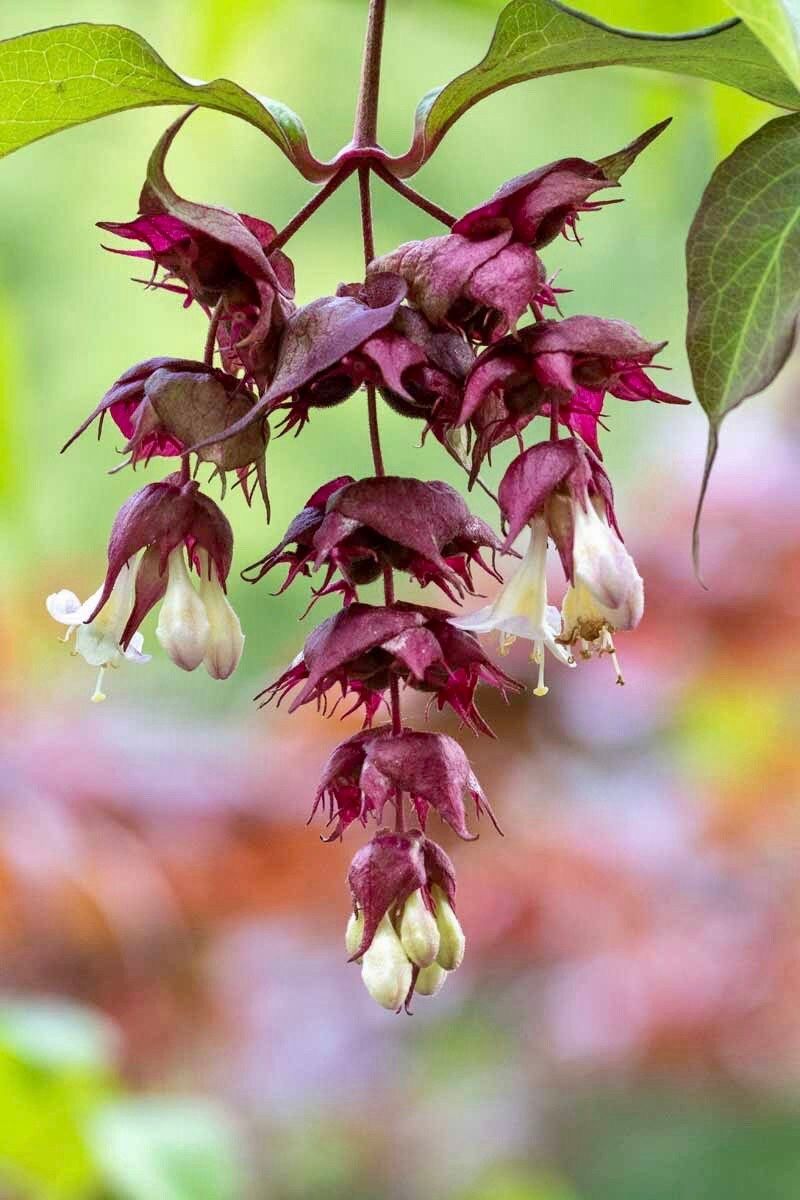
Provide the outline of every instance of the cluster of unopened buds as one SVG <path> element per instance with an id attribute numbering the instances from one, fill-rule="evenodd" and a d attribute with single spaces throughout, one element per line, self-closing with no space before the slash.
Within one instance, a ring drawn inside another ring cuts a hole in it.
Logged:
<path id="1" fill-rule="evenodd" d="M 460 743 L 442 733 L 405 727 L 400 710 L 401 686 L 427 695 L 428 709 L 449 707 L 475 733 L 491 733 L 474 700 L 479 683 L 508 695 L 522 686 L 493 663 L 475 635 L 497 630 L 502 652 L 518 637 L 529 641 L 538 672 L 535 694 L 546 695 L 545 653 L 569 667 L 580 657 L 609 655 L 621 684 L 615 639 L 643 616 L 642 582 L 617 526 L 611 487 L 597 438 L 608 396 L 630 401 L 682 401 L 658 388 L 647 372 L 663 344 L 648 342 L 630 324 L 591 316 L 561 316 L 556 289 L 538 253 L 561 233 L 576 240 L 578 216 L 610 202 L 596 197 L 619 185 L 619 178 L 664 124 L 648 131 L 627 148 L 593 163 L 579 158 L 562 159 L 507 183 L 488 200 L 457 220 L 391 177 L 378 154 L 343 156 L 339 172 L 280 234 L 267 222 L 179 197 L 165 178 L 164 157 L 186 116 L 173 124 L 153 151 L 137 217 L 104 229 L 138 246 L 117 251 L 153 264 L 148 286 L 178 293 L 186 306 L 198 305 L 210 320 L 201 360 L 160 357 L 138 364 L 121 375 L 74 436 L 109 416 L 126 440 L 127 463 L 176 458 L 181 470 L 136 492 L 118 513 L 109 536 L 108 571 L 100 590 L 83 603 L 71 592 L 58 592 L 46 601 L 51 615 L 75 631 L 75 650 L 100 672 L 93 699 L 100 700 L 103 671 L 126 660 L 143 661 L 141 621 L 160 604 L 156 637 L 170 659 L 187 672 L 202 666 L 216 679 L 225 679 L 237 668 L 244 642 L 239 621 L 225 596 L 232 561 L 232 527 L 217 504 L 199 489 L 196 470 L 205 462 L 224 481 L 232 471 L 249 503 L 259 490 L 268 515 L 265 457 L 271 419 L 298 434 L 308 421 L 364 389 L 375 475 L 359 480 L 343 475 L 321 485 L 293 521 L 278 546 L 242 573 L 253 583 L 282 565 L 288 569 L 280 589 L 320 571 L 310 602 L 337 593 L 342 608 L 312 630 L 292 664 L 260 694 L 263 702 L 292 696 L 290 711 L 312 702 L 330 714 L 363 708 L 365 729 L 340 745 L 328 760 L 313 808 L 330 818 L 328 839 L 341 838 L 349 824 L 377 823 L 376 836 L 356 854 L 349 874 L 353 913 L 345 935 L 350 961 L 358 961 L 369 993 L 388 1009 L 408 1008 L 413 994 L 433 995 L 462 960 L 464 936 L 455 913 L 455 873 L 448 855 L 425 833 L 432 810 L 461 838 L 470 839 L 466 804 L 495 820 Z M 362 204 L 366 276 L 332 294 L 295 307 L 293 267 L 282 247 L 348 175 L 358 174 Z M 499 530 L 474 515 L 447 483 L 385 473 L 378 432 L 377 399 L 415 420 L 463 468 L 469 483 L 486 487 L 480 472 L 498 444 L 514 439 L 520 449 L 498 485 Z M 370 173 L 436 216 L 449 230 L 376 258 L 372 243 Z M 476 567 L 502 585 L 488 606 L 459 617 L 450 610 L 395 599 L 395 571 L 459 604 L 474 594 Z M 547 603 L 547 549 L 553 543 L 567 580 L 561 611 Z M 525 533 L 523 553 L 504 584 L 497 565 Z M 379 580 L 384 584 L 384 603 L 365 603 L 361 589 Z M 523 435 L 538 430 L 540 439 L 523 449 Z M 387 723 L 373 726 L 384 705 Z"/>

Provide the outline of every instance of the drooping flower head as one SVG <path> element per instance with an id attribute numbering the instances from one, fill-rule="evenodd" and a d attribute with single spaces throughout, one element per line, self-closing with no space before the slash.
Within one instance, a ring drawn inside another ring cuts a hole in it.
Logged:
<path id="1" fill-rule="evenodd" d="M 363 982 L 373 999 L 387 1009 L 397 1011 L 408 1006 L 415 991 L 426 996 L 437 993 L 445 981 L 446 973 L 457 969 L 464 957 L 465 938 L 455 913 L 455 871 L 445 851 L 418 830 L 404 832 L 381 831 L 354 856 L 347 878 L 354 906 L 345 941 L 351 961 L 361 961 Z"/>
<path id="2" fill-rule="evenodd" d="M 322 840 L 328 841 L 340 838 L 354 820 L 366 825 L 368 818 L 381 824 L 387 802 L 398 808 L 406 795 L 414 808 L 420 826 L 424 832 L 430 811 L 434 810 L 462 839 L 473 839 L 466 824 L 465 799 L 471 798 L 478 816 L 485 811 L 497 828 L 494 815 L 462 748 L 453 738 L 441 733 L 405 730 L 397 734 L 388 726 L 357 733 L 338 746 L 324 767 L 312 810 L 312 818 L 319 808 L 327 809 L 334 830 Z"/>
<path id="3" fill-rule="evenodd" d="M 612 485 L 601 465 L 577 439 L 568 439 L 534 445 L 514 460 L 502 480 L 498 496 L 508 527 L 507 543 L 512 542 L 526 525 L 532 523 L 533 538 L 553 538 L 568 584 L 561 615 L 561 630 L 556 640 L 560 646 L 578 646 L 584 655 L 608 653 L 613 658 L 618 682 L 622 682 L 612 634 L 636 628 L 643 614 L 643 583 L 622 540 L 614 509 Z"/>
<path id="4" fill-rule="evenodd" d="M 261 693 L 265 703 L 276 697 L 281 700 L 296 687 L 302 688 L 290 705 L 290 712 L 313 700 L 326 710 L 328 692 L 338 685 L 344 698 L 350 695 L 355 699 L 350 712 L 363 704 L 366 725 L 372 721 L 393 676 L 415 690 L 427 692 L 440 709 L 449 704 L 472 731 L 492 734 L 476 707 L 473 697 L 479 681 L 499 689 L 504 695 L 520 686 L 491 663 L 474 637 L 448 624 L 449 612 L 400 602 L 380 608 L 356 602 L 324 621 L 308 636 L 301 654 L 278 679 Z"/>
<path id="5" fill-rule="evenodd" d="M 98 222 L 100 227 L 122 238 L 146 243 L 147 249 L 114 252 L 150 261 L 165 272 L 164 278 L 151 284 L 184 294 L 187 305 L 196 300 L 208 313 L 221 303 L 218 337 L 225 367 L 232 372 L 241 369 L 260 386 L 266 385 L 274 367 L 280 333 L 293 308 L 294 278 L 292 263 L 281 251 L 268 250 L 276 232 L 267 222 L 222 208 L 192 203 L 177 195 L 165 177 L 164 162 L 172 141 L 190 114 L 191 109 L 170 126 L 157 145 L 148 165 L 147 178 L 140 196 L 140 215 L 131 222 Z"/>
<path id="6" fill-rule="evenodd" d="M 506 182 L 490 199 L 472 209 L 454 224 L 453 233 L 473 238 L 484 237 L 510 226 L 516 240 L 526 246 L 541 248 L 562 234 L 578 239 L 576 226 L 579 215 L 619 201 L 590 199 L 595 193 L 618 186 L 620 177 L 632 164 L 638 156 L 670 123 L 669 119 L 655 125 L 621 150 L 594 162 L 575 157 L 560 159 Z"/>
<path id="7" fill-rule="evenodd" d="M 502 542 L 484 521 L 472 515 L 460 495 L 446 483 L 387 476 L 372 477 L 356 482 L 344 476 L 319 490 L 292 522 L 284 538 L 272 552 L 248 570 L 254 581 L 279 563 L 288 562 L 291 568 L 284 587 L 299 573 L 308 574 L 311 569 L 326 568 L 325 580 L 314 596 L 342 590 L 346 604 L 357 598 L 357 588 L 378 579 L 386 566 L 407 572 L 423 586 L 433 581 L 452 600 L 474 590 L 470 567 L 475 562 L 499 579 L 494 568 L 481 557 L 481 549 L 488 549 L 494 557 Z M 342 578 L 333 583 L 336 573 Z M 293 542 L 295 550 L 286 551 Z"/>
<path id="8" fill-rule="evenodd" d="M 230 425 L 245 416 L 256 403 L 257 397 L 243 380 L 198 361 L 160 357 L 134 365 L 117 380 L 64 446 L 64 451 L 99 417 L 101 431 L 107 413 L 127 439 L 123 450 L 130 464 L 147 463 L 154 457 L 171 457 L 182 455 L 198 441 L 205 442 L 198 458 L 214 465 L 221 477 L 230 470 L 236 472 L 243 484 L 251 473 L 256 475 L 268 513 L 269 507 L 266 485 L 265 455 L 269 432 L 265 421 L 254 422 L 235 437 L 223 436 Z"/>
<path id="9" fill-rule="evenodd" d="M 530 309 L 540 318 L 545 306 L 557 306 L 555 294 L 547 279 L 544 265 L 534 250 L 515 240 L 511 227 L 504 221 L 504 228 L 490 236 L 477 238 L 464 236 L 457 232 L 406 243 L 372 262 L 367 275 L 388 271 L 396 273 L 406 280 L 409 288 L 409 299 L 433 325 L 460 331 L 471 341 L 494 342 L 515 328 L 518 321 Z"/>
<path id="10" fill-rule="evenodd" d="M 93 609 L 85 619 L 94 622 L 111 598 L 121 573 L 132 568 L 134 579 L 133 604 L 118 640 L 125 651 L 148 612 L 162 600 L 156 636 L 164 649 L 180 668 L 192 671 L 202 663 L 214 678 L 227 678 L 238 665 L 244 643 L 240 625 L 224 591 L 232 560 L 233 536 L 229 522 L 217 505 L 199 491 L 196 481 L 183 482 L 178 474 L 144 487 L 127 500 L 116 516 L 109 539 L 107 576 Z M 197 572 L 198 586 L 194 587 L 189 573 Z"/>
<path id="11" fill-rule="evenodd" d="M 689 402 L 659 389 L 644 371 L 666 343 L 649 343 L 626 322 L 586 316 L 572 316 L 559 321 L 544 321 L 519 331 L 516 337 L 505 338 L 481 354 L 468 378 L 458 425 L 470 425 L 476 435 L 473 457 L 473 476 L 492 447 L 517 434 L 537 416 L 549 417 L 556 405 L 559 422 L 574 432 L 599 456 L 597 431 L 606 393 L 630 402 L 644 400 L 682 404 Z"/>

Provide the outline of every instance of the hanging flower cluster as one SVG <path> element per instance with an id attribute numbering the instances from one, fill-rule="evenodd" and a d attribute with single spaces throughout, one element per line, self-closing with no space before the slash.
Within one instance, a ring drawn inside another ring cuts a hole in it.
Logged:
<path id="1" fill-rule="evenodd" d="M 242 574 L 254 584 L 283 566 L 279 591 L 313 577 L 309 609 L 320 596 L 339 595 L 342 607 L 310 632 L 295 660 L 259 694 L 261 703 L 290 701 L 289 712 L 312 702 L 324 713 L 363 710 L 365 728 L 332 752 L 312 807 L 328 816 L 327 840 L 340 839 L 351 825 L 375 823 L 379 831 L 355 856 L 348 877 L 353 906 L 345 943 L 375 1001 L 390 1009 L 408 1008 L 414 993 L 433 996 L 464 957 L 453 864 L 427 831 L 434 814 L 462 839 L 472 839 L 466 806 L 497 821 L 460 745 L 445 734 L 405 726 L 399 700 L 406 688 L 427 695 L 428 710 L 449 707 L 475 734 L 492 734 L 476 703 L 480 684 L 509 696 L 522 687 L 493 662 L 475 635 L 497 630 L 503 652 L 516 637 L 528 640 L 538 673 L 535 695 L 545 695 L 545 653 L 571 668 L 579 657 L 608 655 L 622 683 L 614 637 L 637 626 L 643 613 L 643 584 L 620 533 L 598 437 L 607 399 L 683 403 L 657 386 L 649 372 L 664 343 L 651 343 L 625 322 L 581 315 L 563 317 L 540 252 L 560 234 L 578 241 L 577 218 L 611 201 L 595 197 L 611 188 L 663 125 L 600 162 L 564 158 L 512 181 L 457 221 L 395 181 L 386 181 L 447 223 L 449 231 L 374 257 L 368 178 L 379 167 L 344 155 L 337 175 L 281 235 L 266 221 L 181 199 L 166 180 L 163 160 L 185 116 L 169 129 L 154 151 L 135 219 L 101 227 L 138 248 L 117 250 L 152 264 L 148 287 L 170 290 L 205 313 L 209 322 L 202 359 L 155 357 L 124 372 L 73 436 L 109 417 L 122 434 L 129 465 L 180 458 L 181 469 L 137 491 L 122 507 L 110 531 L 106 580 L 85 604 L 67 590 L 47 598 L 48 611 L 75 634 L 75 649 L 100 672 L 93 699 L 102 699 L 102 672 L 127 660 L 143 662 L 141 622 L 158 605 L 157 641 L 177 666 L 225 680 L 237 667 L 245 639 L 225 591 L 234 549 L 231 526 L 217 504 L 200 490 L 190 464 L 208 463 L 223 485 L 232 471 L 249 501 L 259 487 L 268 514 L 265 460 L 271 418 L 286 435 L 364 390 L 375 468 L 370 478 L 341 475 L 319 486 L 275 547 Z M 361 182 L 366 278 L 296 308 L 293 269 L 281 246 L 327 196 L 356 171 Z M 446 483 L 386 474 L 378 434 L 377 397 L 436 437 L 475 483 L 496 446 L 512 438 L 521 446 L 499 484 L 499 529 L 472 514 L 461 495 Z M 459 606 L 493 578 L 503 585 L 491 603 L 465 615 L 395 598 L 396 571 Z M 548 603 L 547 559 L 552 543 L 567 581 L 560 609 Z M 522 560 L 504 584 L 497 563 L 528 530 Z M 384 603 L 367 602 L 362 589 L 383 579 Z"/>

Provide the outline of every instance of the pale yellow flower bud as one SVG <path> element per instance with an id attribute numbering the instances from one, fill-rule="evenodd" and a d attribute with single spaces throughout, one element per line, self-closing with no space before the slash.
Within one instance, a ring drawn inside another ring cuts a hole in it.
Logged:
<path id="1" fill-rule="evenodd" d="M 415 991 L 422 996 L 435 996 L 442 988 L 447 978 L 447 973 L 437 961 L 419 971 Z"/>
<path id="2" fill-rule="evenodd" d="M 168 581 L 165 596 L 160 609 L 156 635 L 160 644 L 175 664 L 187 671 L 193 671 L 203 662 L 210 634 L 210 626 L 204 605 L 194 588 L 189 576 L 182 545 L 171 552 L 168 561 Z"/>
<path id="3" fill-rule="evenodd" d="M 404 907 L 400 928 L 400 938 L 405 953 L 412 962 L 422 968 L 427 967 L 434 962 L 439 951 L 440 935 L 435 918 L 425 904 L 421 890 L 417 889 L 407 900 Z"/>
<path id="4" fill-rule="evenodd" d="M 210 627 L 209 637 L 203 662 L 207 672 L 216 680 L 226 680 L 235 670 L 241 658 L 245 641 L 238 616 L 230 604 L 220 583 L 216 568 L 213 564 L 209 564 L 208 555 L 204 552 L 200 552 L 200 572 L 199 593 Z"/>
<path id="5" fill-rule="evenodd" d="M 445 971 L 453 971 L 461 965 L 465 950 L 465 936 L 458 920 L 442 889 L 435 885 L 432 890 L 434 902 L 436 906 L 436 919 L 440 935 L 440 945 L 436 960 Z"/>
<path id="6" fill-rule="evenodd" d="M 362 979 L 367 990 L 374 1000 L 383 1007 L 393 1011 L 400 1008 L 410 988 L 412 975 L 412 968 L 387 913 L 382 920 L 370 946 L 364 955 L 362 967 Z"/>
<path id="7" fill-rule="evenodd" d="M 363 913 L 351 913 L 347 924 L 345 936 L 345 944 L 348 957 L 352 957 L 359 948 L 362 940 L 364 927 L 364 920 Z"/>

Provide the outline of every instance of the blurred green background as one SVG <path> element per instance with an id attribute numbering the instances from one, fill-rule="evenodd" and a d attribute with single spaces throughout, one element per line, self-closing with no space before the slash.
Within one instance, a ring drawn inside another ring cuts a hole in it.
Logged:
<path id="1" fill-rule="evenodd" d="M 234 578 L 231 595 L 248 637 L 243 666 L 227 684 L 176 671 L 164 656 L 113 677 L 108 705 L 88 706 L 92 672 L 58 645 L 43 597 L 64 586 L 86 597 L 100 582 L 110 521 L 145 473 L 108 475 L 119 445 L 109 424 L 99 445 L 88 434 L 61 459 L 58 448 L 128 365 L 159 354 L 199 356 L 205 335 L 203 313 L 130 282 L 130 261 L 103 252 L 95 221 L 132 218 L 149 151 L 173 112 L 154 108 L 115 116 L 37 144 L 0 163 L 0 655 L 0 1196 L 28 1200 L 227 1200 L 236 1196 L 496 1200 L 791 1200 L 800 1195 L 800 983 L 797 718 L 797 431 L 790 404 L 799 376 L 792 364 L 769 398 L 730 420 L 705 529 L 711 594 L 695 586 L 689 564 L 690 514 L 706 446 L 700 410 L 616 405 L 604 443 L 629 541 L 649 588 L 643 629 L 623 642 L 630 686 L 615 690 L 601 663 L 552 684 L 548 701 L 487 710 L 500 740 L 469 748 L 510 837 L 455 849 L 472 964 L 442 998 L 407 1021 L 373 1012 L 341 950 L 347 855 L 302 827 L 321 762 L 342 730 L 313 717 L 253 713 L 250 696 L 299 649 L 305 582 L 275 598 Z M 668 338 L 669 391 L 692 396 L 685 347 L 684 237 L 714 164 L 772 114 L 767 106 L 723 87 L 641 71 L 616 69 L 562 75 L 510 89 L 479 104 L 450 133 L 414 185 L 452 212 L 464 212 L 508 178 L 563 155 L 602 156 L 669 114 L 675 121 L 624 180 L 625 202 L 581 219 L 582 248 L 559 240 L 544 253 L 549 271 L 561 268 L 565 310 L 628 319 L 653 341 Z M 0 37 L 76 19 L 131 25 L 181 73 L 204 80 L 223 75 L 289 104 L 303 116 L 315 154 L 328 157 L 350 137 L 366 0 L 34 0 L 0 5 Z M 481 58 L 502 5 L 496 0 L 390 0 L 380 126 L 387 149 L 406 149 L 417 99 Z M 284 225 L 312 191 L 268 141 L 246 124 L 204 110 L 193 117 L 170 154 L 169 174 L 178 192 Z M 273 524 L 229 494 L 239 569 L 266 553 L 316 486 L 337 474 L 370 471 L 364 400 L 356 397 L 268 451 Z M 361 248 L 354 186 L 346 185 L 290 245 L 301 303 L 360 276 Z M 723 0 L 583 0 L 582 9 L 613 23 L 651 30 L 691 29 L 729 16 Z M 380 414 L 390 470 L 463 482 L 432 440 L 420 450 L 417 428 L 386 410 Z M 427 217 L 375 183 L 377 251 L 436 232 Z"/>

